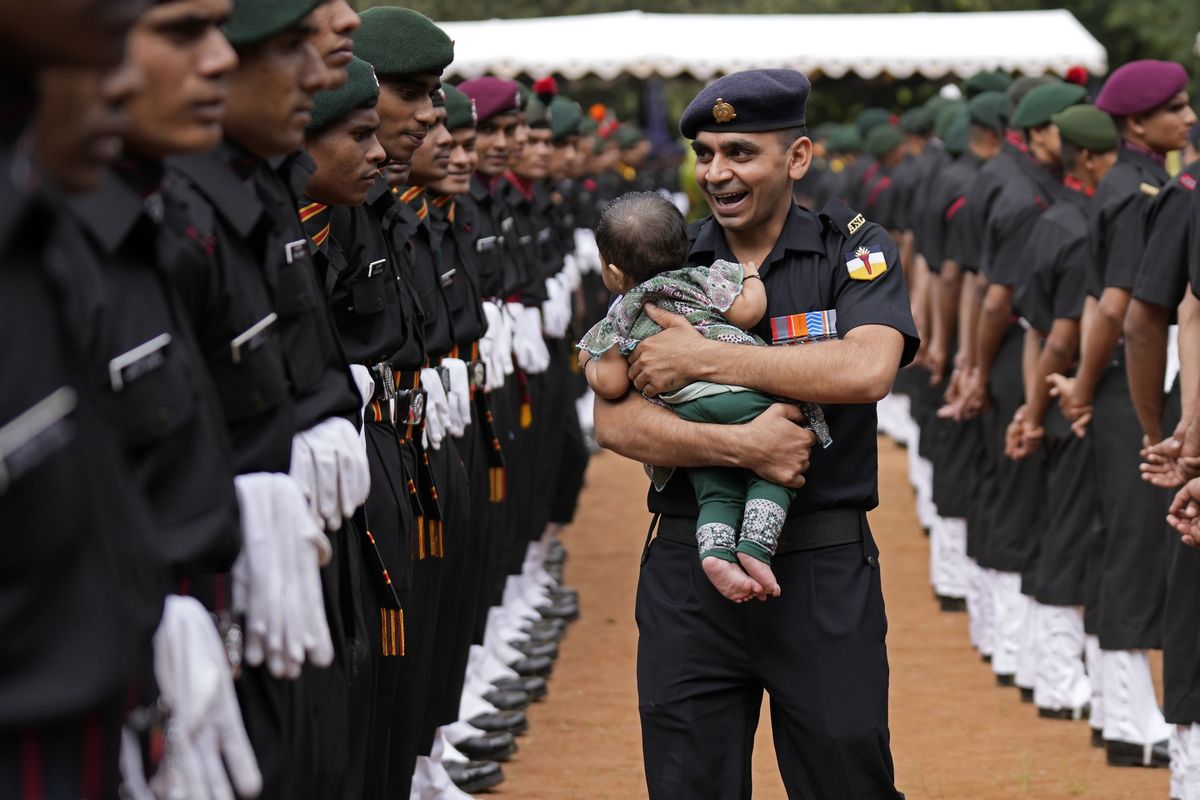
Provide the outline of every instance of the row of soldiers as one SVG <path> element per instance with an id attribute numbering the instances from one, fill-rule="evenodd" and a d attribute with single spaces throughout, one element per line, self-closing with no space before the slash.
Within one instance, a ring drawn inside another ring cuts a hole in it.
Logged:
<path id="1" fill-rule="evenodd" d="M 870 108 L 856 122 L 824 131 L 825 168 L 797 190 L 816 199 L 837 194 L 891 231 L 905 255 L 912 305 L 924 342 L 915 367 L 902 373 L 894 394 L 880 408 L 880 429 L 907 445 L 921 523 L 931 537 L 931 582 L 943 610 L 968 612 L 971 641 L 1002 686 L 1016 686 L 1043 718 L 1090 720 L 1092 746 L 1104 748 L 1109 766 L 1171 766 L 1171 798 L 1200 798 L 1200 658 L 1193 616 L 1200 590 L 1200 553 L 1195 550 L 1200 446 L 1197 427 L 1196 282 L 1200 268 L 1199 127 L 1187 93 L 1188 76 L 1181 64 L 1139 60 L 1119 67 L 1100 86 L 1089 88 L 1086 74 L 1069 81 L 983 72 L 897 117 Z M 1147 651 L 1163 649 L 1164 706 L 1157 702 Z"/>
<path id="2" fill-rule="evenodd" d="M 571 356 L 582 323 L 605 309 L 591 224 L 603 199 L 636 182 L 647 152 L 637 128 L 591 118 L 547 80 L 530 88 L 491 76 L 443 85 L 454 52 L 450 37 L 422 14 L 392 6 L 356 14 L 346 0 L 123 0 L 94 4 L 49 0 L 35 5 L 0 3 L 4 56 L 0 156 L 0 509 L 5 548 L 0 582 L 0 797 L 31 798 L 183 797 L 453 798 L 496 785 L 528 722 L 522 709 L 543 696 L 565 625 L 579 615 L 578 596 L 560 581 L 565 554 L 556 532 L 571 521 L 589 453 L 575 408 L 585 386 Z"/>

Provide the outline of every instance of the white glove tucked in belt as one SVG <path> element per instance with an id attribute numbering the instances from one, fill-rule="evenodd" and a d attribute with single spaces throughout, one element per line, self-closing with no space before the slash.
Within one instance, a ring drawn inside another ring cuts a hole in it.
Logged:
<path id="1" fill-rule="evenodd" d="M 321 587 L 320 566 L 330 561 L 331 545 L 310 512 L 300 487 L 290 476 L 276 473 L 253 473 L 235 477 L 244 535 L 243 549 L 233 568 L 233 605 L 245 615 L 245 662 L 255 667 L 265 660 L 272 676 L 298 678 L 305 659 L 322 668 L 332 663 L 333 651 Z"/>
<path id="2" fill-rule="evenodd" d="M 452 420 L 457 428 L 452 425 L 450 431 L 453 436 L 458 437 L 462 436 L 471 420 L 470 383 L 467 364 L 463 360 L 446 358 L 442 362 L 442 367 L 448 372 L 450 387 L 448 397 Z"/>
<path id="3" fill-rule="evenodd" d="M 239 711 L 226 653 L 216 628 L 205 608 L 194 598 L 171 595 L 166 598 L 163 616 L 153 641 L 155 676 L 163 699 L 170 709 L 164 761 L 151 782 L 156 796 L 165 800 L 224 800 L 233 796 L 254 797 L 262 790 L 262 778 Z"/>
<path id="4" fill-rule="evenodd" d="M 426 368 L 421 370 L 421 386 L 426 391 L 424 436 L 426 446 L 436 450 L 440 449 L 441 443 L 445 437 L 448 423 L 449 411 L 449 403 L 442 383 L 440 374 L 436 369 Z"/>
<path id="5" fill-rule="evenodd" d="M 294 436 L 289 474 L 302 486 L 311 512 L 323 522 L 326 530 L 331 532 L 340 528 L 344 519 L 351 517 L 356 509 L 366 501 L 370 488 L 370 475 L 364 440 L 351 422 L 339 417 L 331 417 Z"/>
<path id="6" fill-rule="evenodd" d="M 484 362 L 487 375 L 485 389 L 488 393 L 504 386 L 506 373 L 504 369 L 500 351 L 505 345 L 503 337 L 505 327 L 503 310 L 496 303 L 484 301 L 482 305 L 487 324 L 487 329 L 479 344 L 480 359 Z M 511 352 L 508 357 L 511 361 Z M 507 346 L 511 347 L 510 341 Z"/>

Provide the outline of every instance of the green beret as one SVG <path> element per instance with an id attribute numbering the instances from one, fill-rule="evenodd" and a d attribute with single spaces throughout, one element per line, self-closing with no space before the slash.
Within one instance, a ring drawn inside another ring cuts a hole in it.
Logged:
<path id="1" fill-rule="evenodd" d="M 450 84 L 443 84 L 442 89 L 445 95 L 445 107 L 447 111 L 446 128 L 451 131 L 464 128 L 475 127 L 477 123 L 477 118 L 474 101 L 460 90 Z"/>
<path id="2" fill-rule="evenodd" d="M 580 129 L 583 118 L 583 112 L 579 104 L 559 94 L 550 103 L 548 107 L 553 140 L 558 141 L 570 135 L 576 135 L 580 133 Z"/>
<path id="3" fill-rule="evenodd" d="M 890 112 L 882 108 L 875 107 L 866 109 L 857 117 L 857 125 L 861 136 L 865 137 L 875 128 L 889 123 L 892 116 Z"/>
<path id="4" fill-rule="evenodd" d="M 1025 95 L 1037 87 L 1058 81 L 1058 79 L 1047 75 L 1040 76 L 1023 76 L 1015 80 L 1007 91 L 1009 102 L 1009 109 L 1008 114 L 1010 118 Z"/>
<path id="5" fill-rule="evenodd" d="M 897 126 L 890 123 L 873 128 L 867 136 L 864 143 L 864 150 L 875 157 L 882 157 L 904 143 L 904 132 Z"/>
<path id="6" fill-rule="evenodd" d="M 372 108 L 377 104 L 379 93 L 379 84 L 371 65 L 354 56 L 348 66 L 349 79 L 345 85 L 335 90 L 319 92 L 315 98 L 311 121 L 306 129 L 308 133 L 317 133 L 337 123 L 352 112 L 361 108 Z"/>
<path id="7" fill-rule="evenodd" d="M 547 106 L 542 100 L 530 92 L 524 104 L 524 110 L 526 117 L 526 123 L 532 128 L 546 128 L 550 127 L 550 118 Z"/>
<path id="8" fill-rule="evenodd" d="M 630 148 L 646 138 L 638 126 L 631 123 L 622 123 L 614 134 L 613 138 L 622 150 Z"/>
<path id="9" fill-rule="evenodd" d="M 932 128 L 933 122 L 932 116 L 926 108 L 920 107 L 912 107 L 901 114 L 899 123 L 903 133 L 915 135 L 927 135 Z"/>
<path id="10" fill-rule="evenodd" d="M 934 135 L 944 141 L 950 127 L 960 115 L 969 122 L 969 114 L 966 103 L 962 101 L 949 101 L 941 104 L 935 118 Z"/>
<path id="11" fill-rule="evenodd" d="M 969 122 L 1001 133 L 1007 128 L 1008 97 L 1005 93 L 997 91 L 986 91 L 975 96 L 968 102 Z"/>
<path id="12" fill-rule="evenodd" d="M 1106 152 L 1116 148 L 1119 140 L 1117 128 L 1111 116 L 1094 106 L 1085 104 L 1072 106 L 1052 116 L 1051 121 L 1058 127 L 1062 139 L 1080 148 L 1098 152 Z"/>
<path id="13" fill-rule="evenodd" d="M 585 115 L 581 119 L 579 127 L 579 134 L 582 136 L 593 136 L 597 134 L 598 128 L 598 123 L 590 117 Z"/>
<path id="14" fill-rule="evenodd" d="M 954 156 L 960 155 L 968 149 L 969 141 L 970 116 L 968 110 L 960 106 L 952 109 L 953 113 L 948 115 L 943 132 L 940 138 L 947 153 Z"/>
<path id="15" fill-rule="evenodd" d="M 1043 126 L 1049 123 L 1053 115 L 1084 100 L 1087 96 L 1087 88 L 1059 81 L 1054 81 L 1030 90 L 1020 102 L 1013 113 L 1010 123 L 1013 128 L 1024 129 Z"/>
<path id="16" fill-rule="evenodd" d="M 830 134 L 827 147 L 831 152 L 840 153 L 856 153 L 862 151 L 862 138 L 858 128 L 855 124 L 846 124 L 840 126 Z"/>
<path id="17" fill-rule="evenodd" d="M 830 121 L 826 121 L 819 124 L 812 129 L 810 136 L 814 141 L 827 141 L 839 127 L 838 123 Z"/>
<path id="18" fill-rule="evenodd" d="M 969 99 L 986 91 L 997 91 L 1002 92 L 1007 91 L 1013 80 L 1007 75 L 1001 72 L 988 72 L 980 71 L 967 78 L 962 87 L 964 95 Z"/>
<path id="19" fill-rule="evenodd" d="M 380 76 L 428 74 L 440 75 L 453 59 L 453 43 L 447 34 L 427 17 L 413 10 L 391 6 L 379 6 L 368 9 L 361 14 L 361 26 L 354 37 L 355 53 L 373 66 Z"/>
<path id="20" fill-rule="evenodd" d="M 232 13 L 224 28 L 226 39 L 235 47 L 242 47 L 261 41 L 291 28 L 306 18 L 323 0 L 236 0 Z"/>

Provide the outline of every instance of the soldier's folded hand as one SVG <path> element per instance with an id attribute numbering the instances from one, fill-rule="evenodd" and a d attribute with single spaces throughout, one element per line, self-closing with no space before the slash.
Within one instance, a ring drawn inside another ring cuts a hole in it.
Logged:
<path id="1" fill-rule="evenodd" d="M 803 473 L 809 468 L 811 450 L 818 439 L 813 432 L 800 426 L 805 417 L 798 407 L 789 403 L 779 403 L 773 405 L 752 421 L 735 427 L 741 452 L 739 465 L 754 472 L 766 480 L 793 488 L 800 488 L 804 483 Z"/>
<path id="2" fill-rule="evenodd" d="M 633 352 L 630 359 L 629 378 L 637 390 L 650 397 L 678 389 L 693 381 L 694 376 L 688 367 L 703 361 L 702 350 L 713 343 L 701 335 L 685 317 L 666 311 L 648 303 L 645 307 L 646 314 L 664 330 L 643 340 Z"/>

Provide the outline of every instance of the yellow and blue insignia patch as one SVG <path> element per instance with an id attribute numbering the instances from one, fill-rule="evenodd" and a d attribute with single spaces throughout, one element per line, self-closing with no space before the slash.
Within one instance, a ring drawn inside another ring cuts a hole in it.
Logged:
<path id="1" fill-rule="evenodd" d="M 887 271 L 888 265 L 881 248 L 876 245 L 858 247 L 853 253 L 846 253 L 846 265 L 850 277 L 855 280 L 870 281 L 875 279 Z"/>

